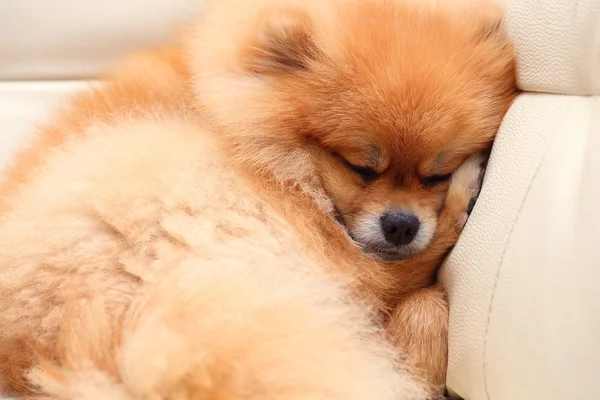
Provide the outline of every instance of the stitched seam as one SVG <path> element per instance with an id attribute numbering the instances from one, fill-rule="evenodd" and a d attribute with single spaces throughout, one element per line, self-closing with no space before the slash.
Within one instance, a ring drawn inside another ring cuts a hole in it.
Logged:
<path id="1" fill-rule="evenodd" d="M 484 389 L 487 400 L 491 400 L 488 384 L 486 369 L 487 369 L 487 354 L 489 334 L 489 329 L 494 301 L 496 296 L 496 291 L 500 274 L 501 267 L 503 264 L 510 241 L 516 225 L 526 202 L 530 194 L 530 190 L 534 183 L 543 163 L 545 160 L 553 142 L 551 141 L 548 145 L 543 154 L 526 189 L 526 193 L 520 205 L 509 232 L 508 240 L 506 241 L 500 261 L 496 273 L 489 305 L 488 310 L 484 338 L 483 358 L 482 363 Z"/>

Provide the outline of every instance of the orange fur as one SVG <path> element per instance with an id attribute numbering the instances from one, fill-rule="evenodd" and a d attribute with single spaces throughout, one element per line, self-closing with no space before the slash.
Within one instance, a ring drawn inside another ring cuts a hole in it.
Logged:
<path id="1" fill-rule="evenodd" d="M 0 193 L 0 371 L 14 391 L 56 399 L 238 398 L 421 399 L 430 392 L 403 372 L 413 368 L 437 388 L 444 381 L 446 358 L 447 308 L 440 287 L 424 288 L 433 283 L 436 269 L 462 229 L 470 199 L 477 194 L 481 159 L 472 156 L 487 149 L 514 94 L 514 63 L 510 46 L 498 26 L 499 14 L 493 6 L 452 8 L 399 0 L 258 0 L 251 2 L 232 0 L 217 4 L 179 46 L 136 54 L 107 78 L 106 85 L 79 96 L 20 153 L 5 174 Z M 360 229 L 366 215 L 378 215 L 389 207 L 408 207 L 436 229 L 426 246 L 405 259 L 387 262 L 347 236 Z M 407 366 L 396 360 L 377 327 L 380 317 L 386 317 L 387 337 L 407 354 Z M 342 161 L 374 169 L 378 179 L 366 183 Z M 425 176 L 453 173 L 452 180 L 431 187 L 423 184 Z M 344 226 L 334 221 L 333 212 L 340 213 Z"/>
<path id="2" fill-rule="evenodd" d="M 412 292 L 403 299 L 400 306 L 391 317 L 389 323 L 386 328 L 391 342 L 407 355 L 407 362 L 425 372 L 427 380 L 431 382 L 444 382 L 446 373 L 447 333 L 448 316 L 447 311 L 447 302 L 444 295 L 443 289 L 439 284 Z"/>

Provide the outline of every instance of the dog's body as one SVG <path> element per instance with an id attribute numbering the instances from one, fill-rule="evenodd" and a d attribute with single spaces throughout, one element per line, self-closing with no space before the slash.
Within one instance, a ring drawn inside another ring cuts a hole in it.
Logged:
<path id="1" fill-rule="evenodd" d="M 317 142 L 324 138 L 298 139 L 298 128 L 288 128 L 306 117 L 307 108 L 269 102 L 302 75 L 282 75 L 281 67 L 314 71 L 302 57 L 290 63 L 287 39 L 277 43 L 276 56 L 253 43 L 243 60 L 252 62 L 250 81 L 237 76 L 233 88 L 228 73 L 227 54 L 215 70 L 196 59 L 189 62 L 183 54 L 206 56 L 219 46 L 197 46 L 212 28 L 210 19 L 182 47 L 161 49 L 135 56 L 116 71 L 105 87 L 74 100 L 71 108 L 45 129 L 33 145 L 21 153 L 6 174 L 0 192 L 0 371 L 14 391 L 28 392 L 29 377 L 43 396 L 60 399 L 246 398 L 423 399 L 430 393 L 403 372 L 377 325 L 381 316 L 388 327 L 387 338 L 408 355 L 408 368 L 417 367 L 433 383 L 442 384 L 445 369 L 447 312 L 441 289 L 432 285 L 437 267 L 463 227 L 469 202 L 478 190 L 480 159 L 470 156 L 486 149 L 512 97 L 504 83 L 498 83 L 498 99 L 492 99 L 484 138 L 451 140 L 458 146 L 444 171 L 455 172 L 449 185 L 424 195 L 435 211 L 435 233 L 426 241 L 427 247 L 404 260 L 385 262 L 367 251 L 369 243 L 349 239 L 346 229 L 356 237 L 360 220 L 343 200 L 342 182 L 358 179 L 333 162 L 339 155 L 356 163 L 356 146 L 337 151 L 332 159 Z M 296 26 L 299 3 L 281 1 L 274 20 L 286 29 Z M 340 138 L 328 141 L 327 149 L 346 142 Z M 262 9 L 272 30 L 271 8 Z M 343 227 L 334 219 L 334 210 L 342 214 Z M 464 113 L 461 128 L 472 129 Z M 512 72 L 512 57 L 502 63 Z M 380 183 L 387 172 L 375 170 Z M 478 130 L 485 121 L 474 115 Z M 376 8 L 388 2 L 369 0 Z M 476 111 L 486 109 L 473 98 Z M 266 73 L 268 84 L 255 80 Z M 382 153 L 395 157 L 383 143 Z M 249 104 L 247 90 L 256 91 Z M 269 87 L 285 88 L 272 94 Z M 335 8 L 322 9 L 335 15 Z"/>
<path id="2" fill-rule="evenodd" d="M 84 390 L 100 391 L 98 398 L 140 398 L 165 391 L 164 398 L 171 398 L 174 391 L 188 390 L 191 398 L 260 398 L 263 389 L 274 397 L 311 398 L 332 389 L 332 398 L 368 398 L 370 393 L 388 393 L 396 379 L 389 356 L 361 306 L 348 305 L 341 279 L 352 275 L 342 273 L 335 279 L 327 278 L 323 267 L 335 267 L 306 252 L 308 236 L 299 236 L 270 203 L 256 196 L 245 181 L 237 178 L 214 157 L 215 149 L 196 127 L 158 115 L 150 121 L 128 121 L 111 128 L 93 127 L 85 132 L 85 141 L 69 144 L 69 151 L 47 160 L 43 174 L 22 191 L 12 212 L 12 221 L 2 224 L 3 255 L 20 267 L 3 271 L 2 337 L 32 340 L 38 353 L 58 367 L 45 366 L 45 375 L 35 375 L 35 382 L 57 398 L 85 398 Z M 294 201 L 295 213 L 310 214 L 311 201 Z M 125 387 L 118 397 L 110 383 L 123 383 Z M 24 347 L 16 356 L 28 356 L 32 348 Z M 330 243 L 332 253 L 346 250 L 335 248 L 335 236 Z M 15 368 L 11 361 L 3 361 L 3 367 Z M 46 198 L 43 208 L 33 199 Z M 311 217 L 310 228 L 319 229 Z M 343 382 L 351 377 L 356 386 Z M 27 207 L 24 198 L 36 203 Z M 36 228 L 23 229 L 31 222 Z"/>

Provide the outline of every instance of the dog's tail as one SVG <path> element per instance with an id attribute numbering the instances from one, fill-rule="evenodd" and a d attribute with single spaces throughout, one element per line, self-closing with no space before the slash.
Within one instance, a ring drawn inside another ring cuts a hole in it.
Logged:
<path id="1" fill-rule="evenodd" d="M 93 301 L 77 308 L 63 327 L 58 360 L 43 363 L 29 375 L 44 398 L 70 400 L 208 399 L 215 400 L 259 400 L 272 399 L 295 400 L 388 400 L 423 399 L 427 397 L 420 385 L 398 368 L 396 358 L 369 317 L 367 308 L 348 302 L 343 290 L 327 279 L 286 269 L 266 254 L 254 262 L 242 263 L 222 256 L 215 260 L 186 260 L 156 284 L 149 284 L 127 309 L 118 314 Z"/>

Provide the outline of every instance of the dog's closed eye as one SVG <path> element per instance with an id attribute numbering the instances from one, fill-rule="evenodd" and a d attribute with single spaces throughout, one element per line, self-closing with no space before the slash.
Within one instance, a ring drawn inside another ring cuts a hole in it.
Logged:
<path id="1" fill-rule="evenodd" d="M 442 175 L 434 175 L 421 178 L 421 184 L 425 186 L 434 186 L 443 183 L 447 182 L 450 178 L 452 174 L 446 174 Z"/>
<path id="2" fill-rule="evenodd" d="M 377 179 L 380 175 L 374 168 L 366 166 L 360 166 L 353 164 L 342 158 L 342 160 L 347 167 L 353 172 L 359 176 L 363 181 L 367 183 Z"/>

